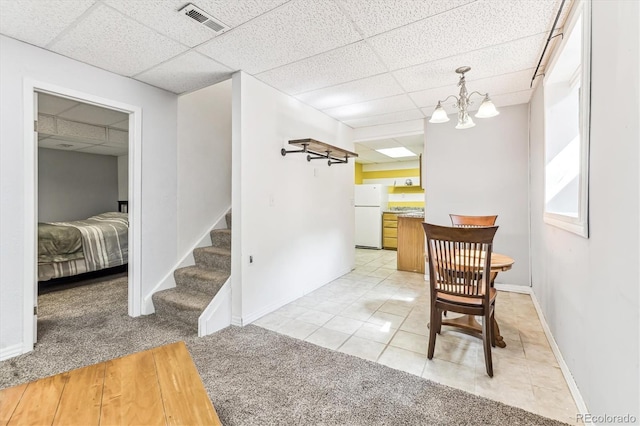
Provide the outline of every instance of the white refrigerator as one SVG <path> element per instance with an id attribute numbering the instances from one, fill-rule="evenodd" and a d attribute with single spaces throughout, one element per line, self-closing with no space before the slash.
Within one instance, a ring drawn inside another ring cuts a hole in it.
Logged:
<path id="1" fill-rule="evenodd" d="M 355 213 L 355 246 L 362 247 L 382 249 L 382 213 L 387 208 L 388 200 L 388 187 L 383 185 L 375 184 L 364 184 L 362 185 L 355 185 L 354 197 Z"/>

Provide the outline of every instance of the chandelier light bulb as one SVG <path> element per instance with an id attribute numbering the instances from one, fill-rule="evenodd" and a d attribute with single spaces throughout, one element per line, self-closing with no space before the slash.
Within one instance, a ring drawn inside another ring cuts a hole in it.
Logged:
<path id="1" fill-rule="evenodd" d="M 498 111 L 493 103 L 490 99 L 488 95 L 486 95 L 484 100 L 479 108 L 479 109 L 475 116 L 477 118 L 490 118 L 499 115 L 499 111 Z"/>
<path id="2" fill-rule="evenodd" d="M 442 106 L 440 102 L 439 101 L 429 121 L 431 123 L 442 123 L 447 122 L 450 120 L 447 114 L 447 113 Z"/>
<path id="3" fill-rule="evenodd" d="M 487 94 L 475 91 L 469 94 L 466 87 L 466 83 L 465 74 L 472 69 L 468 66 L 463 66 L 456 69 L 455 72 L 461 75 L 458 84 L 460 88 L 459 96 L 451 95 L 443 100 L 439 100 L 437 105 L 429 121 L 431 123 L 443 123 L 449 121 L 449 118 L 441 103 L 446 101 L 450 98 L 455 98 L 458 111 L 458 122 L 455 129 L 467 129 L 475 126 L 475 124 L 469 115 L 468 108 L 471 103 L 471 97 L 474 95 L 484 96 L 484 99 L 475 117 L 480 118 L 489 118 L 499 115 L 499 113 Z"/>

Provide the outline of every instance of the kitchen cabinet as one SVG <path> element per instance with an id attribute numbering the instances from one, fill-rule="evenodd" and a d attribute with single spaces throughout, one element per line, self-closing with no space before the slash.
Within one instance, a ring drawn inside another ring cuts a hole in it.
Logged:
<path id="1" fill-rule="evenodd" d="M 384 212 L 383 215 L 383 249 L 389 249 L 396 250 L 398 246 L 397 243 L 397 230 L 398 224 L 397 220 L 398 214 L 394 213 Z"/>
<path id="2" fill-rule="evenodd" d="M 404 271 L 415 272 L 424 274 L 425 270 L 425 237 L 422 225 L 424 219 L 424 215 L 409 214 L 405 215 L 399 215 L 397 219 L 397 270 Z"/>

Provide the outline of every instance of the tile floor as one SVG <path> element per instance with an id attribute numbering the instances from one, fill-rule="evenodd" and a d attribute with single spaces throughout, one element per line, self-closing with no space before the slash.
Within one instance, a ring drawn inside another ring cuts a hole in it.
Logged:
<path id="1" fill-rule="evenodd" d="M 575 424 L 576 406 L 544 333 L 529 294 L 499 292 L 497 297 L 496 316 L 507 347 L 492 349 L 494 378 L 486 376 L 482 345 L 479 339 L 454 331 L 443 325 L 442 334 L 437 337 L 434 359 L 427 360 L 429 306 L 428 285 L 421 274 L 396 271 L 396 251 L 357 249 L 355 270 L 303 297 L 256 321 L 256 325 L 328 348 L 373 361 L 453 387 L 524 409 L 548 417 Z"/>

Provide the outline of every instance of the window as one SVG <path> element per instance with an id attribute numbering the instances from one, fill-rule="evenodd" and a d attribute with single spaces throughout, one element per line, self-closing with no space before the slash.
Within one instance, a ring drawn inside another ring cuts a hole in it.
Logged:
<path id="1" fill-rule="evenodd" d="M 588 238 L 588 170 L 590 115 L 590 1 L 583 0 L 577 3 L 563 30 L 563 38 L 548 67 L 544 80 L 545 136 L 545 201 L 544 222 Z"/>

